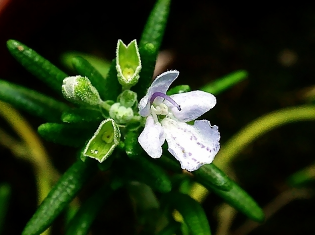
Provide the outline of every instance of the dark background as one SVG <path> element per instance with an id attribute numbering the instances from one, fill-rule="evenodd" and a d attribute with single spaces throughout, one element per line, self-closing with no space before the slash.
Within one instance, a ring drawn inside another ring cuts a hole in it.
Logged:
<path id="1" fill-rule="evenodd" d="M 273 5 L 265 3 L 240 4 L 240 2 L 195 0 L 184 1 L 173 0 L 168 24 L 161 49 L 170 51 L 175 58 L 166 69 L 178 69 L 181 74 L 176 84 L 188 84 L 195 89 L 217 78 L 239 69 L 246 69 L 249 73 L 248 79 L 217 96 L 217 106 L 205 116 L 213 123 L 219 126 L 223 143 L 248 123 L 262 115 L 281 108 L 304 104 L 303 93 L 304 89 L 314 86 L 315 66 L 315 10 L 313 6 L 297 3 L 290 5 Z M 8 39 L 16 39 L 27 45 L 61 68 L 60 58 L 61 52 L 74 50 L 97 55 L 109 60 L 114 58 L 117 40 L 121 39 L 126 43 L 139 38 L 145 22 L 155 1 L 150 0 L 120 1 L 82 1 L 66 0 L 60 1 L 12 0 L 4 8 L 0 8 L 0 78 L 26 86 L 56 97 L 52 91 L 31 75 L 10 56 L 5 44 Z M 276 129 L 260 138 L 238 156 L 234 164 L 238 182 L 263 206 L 287 188 L 285 181 L 289 175 L 313 162 L 315 123 L 306 122 L 292 124 Z M 0 182 L 8 182 L 12 187 L 12 196 L 4 234 L 19 234 L 36 208 L 36 193 L 34 179 L 30 165 L 13 157 L 9 151 L 0 146 Z M 277 212 L 273 217 L 251 233 L 256 235 L 265 234 L 314 234 L 315 204 L 314 197 L 303 200 L 296 200 Z M 133 222 L 128 199 L 124 192 L 119 191 L 107 210 L 102 215 L 108 222 L 96 221 L 93 235 L 106 231 L 110 234 L 127 234 Z M 73 150 L 45 142 L 57 169 L 63 172 L 75 158 L 59 152 L 69 153 Z M 216 227 L 216 215 L 212 212 L 221 201 L 212 195 L 205 201 L 204 206 L 214 232 Z M 35 128 L 44 121 L 23 113 Z M 244 222 L 245 216 L 238 215 L 232 229 L 236 228 Z M 59 234 L 62 228 L 54 228 L 55 234 Z M 113 223 L 126 225 L 120 227 L 114 226 Z"/>

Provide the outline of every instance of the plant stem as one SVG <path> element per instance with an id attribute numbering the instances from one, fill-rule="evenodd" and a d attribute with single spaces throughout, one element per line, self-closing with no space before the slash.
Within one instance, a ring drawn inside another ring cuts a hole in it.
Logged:
<path id="1" fill-rule="evenodd" d="M 276 111 L 272 112 L 257 119 L 252 122 L 231 138 L 230 139 L 219 152 L 214 161 L 218 167 L 224 171 L 228 168 L 230 164 L 239 153 L 251 143 L 259 137 L 268 132 L 276 128 L 289 123 L 300 121 L 315 121 L 315 105 L 305 105 L 305 106 L 286 108 Z"/>

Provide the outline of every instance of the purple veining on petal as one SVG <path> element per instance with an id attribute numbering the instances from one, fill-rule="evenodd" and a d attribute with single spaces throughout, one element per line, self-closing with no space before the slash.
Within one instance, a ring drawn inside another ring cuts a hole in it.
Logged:
<path id="1" fill-rule="evenodd" d="M 153 93 L 150 99 L 150 103 L 152 104 L 154 102 L 155 98 L 160 97 L 161 97 L 168 101 L 176 107 L 177 107 L 177 108 L 180 112 L 181 110 L 180 104 L 179 106 L 172 98 L 161 92 L 156 92 L 154 93 Z"/>
<path id="2" fill-rule="evenodd" d="M 185 169 L 189 171 L 193 171 L 198 169 L 201 165 L 212 163 L 214 156 L 218 151 L 220 145 L 214 141 L 211 137 L 217 133 L 210 132 L 211 136 L 205 136 L 203 132 L 203 128 L 211 127 L 209 122 L 205 123 L 208 126 L 202 125 L 196 125 L 197 127 L 188 125 L 170 118 L 166 117 L 161 122 L 162 127 L 165 129 L 166 135 L 166 140 L 168 143 L 168 151 L 180 162 L 182 169 Z M 162 102 L 162 96 L 160 99 Z M 210 131 L 214 129 L 211 128 Z"/>
<path id="3" fill-rule="evenodd" d="M 186 153 L 184 148 L 178 143 L 175 144 L 181 149 L 181 150 L 184 155 L 185 158 L 187 158 L 187 153 Z"/>

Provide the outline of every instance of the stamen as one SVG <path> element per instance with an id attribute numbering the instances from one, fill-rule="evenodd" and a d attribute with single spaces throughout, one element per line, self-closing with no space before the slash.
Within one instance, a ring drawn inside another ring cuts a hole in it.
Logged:
<path id="1" fill-rule="evenodd" d="M 177 107 L 177 108 L 180 112 L 181 110 L 180 104 L 179 106 L 172 98 L 161 92 L 156 92 L 151 96 L 150 101 L 151 105 L 154 101 L 156 99 L 154 98 L 161 97 L 168 101 L 176 107 Z"/>

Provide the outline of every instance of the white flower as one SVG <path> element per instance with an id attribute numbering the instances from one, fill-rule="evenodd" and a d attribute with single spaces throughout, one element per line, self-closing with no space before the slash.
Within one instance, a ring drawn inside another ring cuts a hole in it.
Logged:
<path id="1" fill-rule="evenodd" d="M 157 77 L 149 88 L 145 97 L 142 98 L 139 104 L 139 112 L 142 117 L 147 117 L 145 127 L 138 140 L 143 149 L 153 158 L 159 158 L 162 154 L 162 146 L 166 139 L 168 146 L 168 150 L 180 163 L 182 168 L 191 171 L 197 170 L 202 165 L 212 162 L 220 147 L 219 141 L 220 137 L 217 126 L 211 126 L 209 121 L 205 120 L 196 120 L 193 126 L 185 123 L 194 120 L 215 106 L 216 102 L 216 98 L 211 94 L 201 91 L 195 91 L 167 96 L 166 92 L 171 84 L 179 75 L 179 71 L 169 71 L 163 73 Z"/>

